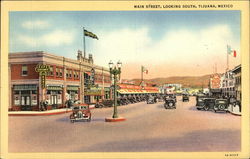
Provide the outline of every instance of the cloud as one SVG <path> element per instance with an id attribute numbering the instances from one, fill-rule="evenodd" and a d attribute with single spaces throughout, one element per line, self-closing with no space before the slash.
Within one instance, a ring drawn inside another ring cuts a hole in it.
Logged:
<path id="1" fill-rule="evenodd" d="M 21 24 L 23 28 L 28 29 L 44 29 L 49 27 L 50 25 L 48 21 L 36 20 L 32 21 L 26 21 Z"/>
<path id="2" fill-rule="evenodd" d="M 34 47 L 45 46 L 50 47 L 64 45 L 68 45 L 73 43 L 74 42 L 74 38 L 75 34 L 73 31 L 67 31 L 67 32 L 60 30 L 55 30 L 47 34 L 45 34 L 39 37 L 33 37 L 25 35 L 19 35 L 18 40 L 22 43 L 28 46 Z"/>
<path id="3" fill-rule="evenodd" d="M 106 65 L 110 59 L 115 61 L 121 60 L 125 64 L 124 67 L 128 67 L 128 65 L 136 63 L 137 67 L 140 65 L 148 66 L 148 68 L 167 66 L 168 65 L 182 67 L 177 73 L 181 74 L 181 71 L 185 71 L 185 68 L 196 69 L 198 65 L 201 68 L 208 68 L 212 71 L 212 65 L 216 64 L 223 69 L 226 62 L 226 45 L 230 44 L 239 49 L 239 44 L 237 40 L 233 39 L 233 35 L 228 25 L 216 25 L 198 30 L 178 29 L 168 30 L 161 39 L 152 39 L 148 28 L 139 28 L 135 30 L 125 29 L 100 33 L 100 40 L 94 49 L 96 53 L 96 63 Z M 153 71 L 157 73 L 157 70 Z M 238 58 L 238 63 L 240 58 Z"/>

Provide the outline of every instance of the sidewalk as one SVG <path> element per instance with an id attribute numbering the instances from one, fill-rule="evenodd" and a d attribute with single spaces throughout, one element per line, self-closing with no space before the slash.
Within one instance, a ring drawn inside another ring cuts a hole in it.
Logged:
<path id="1" fill-rule="evenodd" d="M 236 106 L 229 105 L 228 110 L 232 115 L 242 116 L 241 115 L 241 111 L 240 113 L 239 108 L 240 107 Z"/>
<path id="2" fill-rule="evenodd" d="M 41 116 L 54 115 L 66 113 L 72 112 L 72 109 L 68 108 L 64 108 L 62 109 L 58 109 L 43 111 L 9 111 L 8 114 L 10 116 Z M 90 109 L 94 109 L 95 108 L 94 105 L 90 105 Z"/>
<path id="3" fill-rule="evenodd" d="M 66 108 L 64 109 L 57 109 L 53 110 L 41 111 L 9 111 L 9 116 L 39 116 L 52 115 L 61 114 L 65 113 L 72 112 L 72 110 L 68 108 L 68 109 Z"/>

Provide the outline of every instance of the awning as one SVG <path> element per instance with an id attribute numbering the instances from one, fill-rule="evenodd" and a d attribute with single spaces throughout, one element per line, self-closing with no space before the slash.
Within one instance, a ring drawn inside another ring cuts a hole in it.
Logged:
<path id="1" fill-rule="evenodd" d="M 100 90 L 85 90 L 84 95 L 95 96 L 102 96 L 102 91 Z"/>
<path id="2" fill-rule="evenodd" d="M 62 87 L 60 86 L 47 86 L 47 90 L 62 90 Z"/>
<path id="3" fill-rule="evenodd" d="M 67 86 L 67 90 L 78 91 L 79 86 L 69 85 Z"/>
<path id="4" fill-rule="evenodd" d="M 37 90 L 37 85 L 14 85 L 13 88 L 15 90 Z"/>
<path id="5" fill-rule="evenodd" d="M 121 94 L 143 94 L 156 93 L 160 93 L 158 91 L 152 90 L 148 90 L 134 89 L 120 89 L 116 91 L 119 92 Z"/>

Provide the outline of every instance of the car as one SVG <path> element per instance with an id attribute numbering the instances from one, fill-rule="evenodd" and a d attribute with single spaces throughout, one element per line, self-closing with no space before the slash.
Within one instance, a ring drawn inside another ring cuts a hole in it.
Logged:
<path id="1" fill-rule="evenodd" d="M 90 122 L 91 120 L 91 112 L 88 104 L 75 104 L 72 109 L 72 113 L 70 115 L 70 120 L 73 124 L 76 121 L 86 121 Z"/>
<path id="2" fill-rule="evenodd" d="M 216 99 L 211 97 L 207 97 L 201 96 L 203 97 L 197 97 L 196 102 L 197 100 L 196 104 L 196 108 L 199 110 L 205 110 L 207 111 L 214 108 L 215 102 Z"/>
<path id="3" fill-rule="evenodd" d="M 165 109 L 176 109 L 176 99 L 172 97 L 171 99 L 171 97 L 167 97 L 166 99 L 165 97 L 165 101 L 164 105 Z"/>
<path id="4" fill-rule="evenodd" d="M 182 100 L 183 102 L 188 101 L 189 101 L 189 96 L 187 95 L 183 95 Z"/>
<path id="5" fill-rule="evenodd" d="M 152 96 L 149 96 L 147 100 L 147 104 L 152 104 L 156 103 L 156 97 Z"/>
<path id="6" fill-rule="evenodd" d="M 224 111 L 225 113 L 228 109 L 228 104 L 229 106 L 228 101 L 227 99 L 216 99 L 215 101 L 214 110 L 215 112 L 220 111 Z"/>

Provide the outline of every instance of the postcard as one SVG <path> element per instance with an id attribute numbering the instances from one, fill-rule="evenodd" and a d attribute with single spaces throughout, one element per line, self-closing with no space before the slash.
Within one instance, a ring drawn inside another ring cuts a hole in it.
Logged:
<path id="1" fill-rule="evenodd" d="M 249 1 L 71 1 L 3 1 L 1 13 L 1 113 L 1 158 L 129 158 L 238 158 L 245 159 L 249 158 L 249 28 Z"/>

